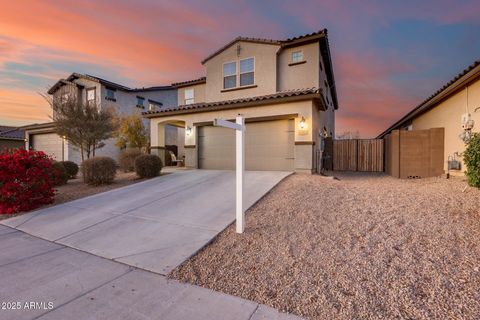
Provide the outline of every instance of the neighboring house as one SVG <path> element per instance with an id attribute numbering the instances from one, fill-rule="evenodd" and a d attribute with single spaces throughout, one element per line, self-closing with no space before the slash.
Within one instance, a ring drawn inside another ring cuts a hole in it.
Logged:
<path id="1" fill-rule="evenodd" d="M 338 107 L 333 70 L 326 29 L 318 32 L 284 40 L 274 40 L 238 37 L 206 58 L 202 62 L 206 70 L 206 77 L 171 85 L 177 88 L 179 105 L 166 106 L 160 110 L 144 112 L 144 116 L 150 120 L 151 140 L 152 151 L 164 157 L 166 142 L 165 126 L 172 125 L 182 128 L 186 166 L 195 168 L 216 169 L 233 169 L 235 165 L 235 140 L 233 130 L 212 126 L 214 118 L 232 120 L 240 113 L 246 118 L 246 170 L 280 170 L 312 173 L 319 167 L 323 138 L 335 135 L 335 111 Z"/>
<path id="2" fill-rule="evenodd" d="M 462 138 L 466 132 L 479 132 L 480 124 L 480 61 L 477 61 L 459 74 L 431 96 L 400 119 L 377 137 L 382 138 L 394 130 L 419 130 L 435 128 L 444 128 L 444 167 L 445 173 L 448 169 L 448 160 L 452 165 L 452 160 L 460 161 L 461 166 L 456 170 L 451 168 L 450 173 L 461 175 L 465 170 L 462 160 L 462 155 L 465 149 L 465 144 Z"/>
<path id="3" fill-rule="evenodd" d="M 25 132 L 15 127 L 7 126 L 0 126 L 0 151 L 5 148 L 9 149 L 16 148 L 21 148 L 25 146 Z"/>
<path id="4" fill-rule="evenodd" d="M 95 101 L 100 108 L 110 107 L 114 107 L 119 115 L 126 115 L 136 113 L 141 114 L 141 112 L 146 110 L 153 111 L 160 109 L 165 105 L 177 105 L 177 94 L 176 89 L 170 86 L 163 86 L 134 89 L 93 76 L 74 73 L 66 79 L 61 79 L 49 89 L 48 94 L 52 95 L 54 99 L 65 96 L 74 94 L 82 99 Z M 41 150 L 52 156 L 57 160 L 69 160 L 77 163 L 81 163 L 81 155 L 79 150 L 61 137 L 56 134 L 53 121 L 48 123 L 36 124 L 23 127 L 26 133 L 26 146 L 32 149 Z M 96 150 L 96 155 L 101 156 L 108 156 L 117 160 L 120 150 L 115 144 L 116 140 L 114 138 L 104 141 L 105 146 Z M 147 128 L 149 124 L 146 120 Z"/>

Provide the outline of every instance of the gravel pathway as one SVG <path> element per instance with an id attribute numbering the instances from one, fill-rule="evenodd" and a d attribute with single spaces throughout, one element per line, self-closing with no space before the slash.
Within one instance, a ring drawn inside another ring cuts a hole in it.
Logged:
<path id="1" fill-rule="evenodd" d="M 280 310 L 315 319 L 480 319 L 480 191 L 469 187 L 463 192 L 466 182 L 459 178 L 450 179 L 434 178 L 415 180 L 401 180 L 382 175 L 354 173 L 338 173 L 339 180 L 307 175 L 294 175 L 286 179 L 248 211 L 246 234 L 236 235 L 232 224 L 208 246 L 169 275 L 174 278 L 272 306 Z"/>

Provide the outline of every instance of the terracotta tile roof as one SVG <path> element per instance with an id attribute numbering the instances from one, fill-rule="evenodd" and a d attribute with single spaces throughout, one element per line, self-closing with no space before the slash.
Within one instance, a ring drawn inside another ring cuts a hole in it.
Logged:
<path id="1" fill-rule="evenodd" d="M 307 34 L 294 37 L 281 41 L 283 43 L 287 43 L 302 39 L 303 39 L 319 35 L 324 35 L 327 33 L 327 29 L 321 29 L 319 31 Z"/>
<path id="2" fill-rule="evenodd" d="M 197 79 L 180 82 L 172 83 L 171 86 L 174 87 L 180 87 L 192 85 L 197 84 L 206 83 L 206 77 L 201 77 Z"/>
<path id="3" fill-rule="evenodd" d="M 188 113 L 189 111 L 196 112 L 205 110 L 208 111 L 211 109 L 220 108 L 226 106 L 233 106 L 247 103 L 258 102 L 258 103 L 272 101 L 280 99 L 310 95 L 318 95 L 319 99 L 323 91 L 319 88 L 308 88 L 304 89 L 300 89 L 287 91 L 283 91 L 272 94 L 266 95 L 242 98 L 238 99 L 219 101 L 216 102 L 200 103 L 185 105 L 181 105 L 176 107 L 164 108 L 154 111 L 149 111 L 141 113 L 146 117 L 151 117 L 156 115 L 160 116 L 166 113 Z"/>
<path id="4" fill-rule="evenodd" d="M 432 100 L 437 97 L 441 96 L 446 90 L 452 86 L 463 77 L 479 66 L 480 66 L 480 60 L 476 60 L 473 64 L 469 66 L 457 75 L 438 90 L 409 112 L 386 130 L 376 137 L 378 138 L 382 138 L 393 130 L 397 129 L 407 122 L 414 118 L 415 116 L 432 108 L 435 107 L 436 104 L 431 105 Z"/>
<path id="5" fill-rule="evenodd" d="M 8 126 L 0 126 L 0 139 L 19 140 L 23 140 L 25 136 L 24 131 L 17 129 L 19 128 Z"/>

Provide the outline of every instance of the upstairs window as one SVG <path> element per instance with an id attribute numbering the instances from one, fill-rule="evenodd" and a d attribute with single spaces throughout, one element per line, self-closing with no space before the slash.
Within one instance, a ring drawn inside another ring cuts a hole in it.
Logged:
<path id="1" fill-rule="evenodd" d="M 89 103 L 94 103 L 96 99 L 96 92 L 95 88 L 89 88 L 91 89 L 87 89 L 86 94 L 88 104 Z"/>
<path id="2" fill-rule="evenodd" d="M 236 86 L 236 76 L 237 72 L 236 67 L 236 62 L 231 62 L 229 63 L 225 63 L 223 66 L 224 87 L 224 89 L 235 88 Z"/>
<path id="3" fill-rule="evenodd" d="M 184 97 L 185 103 L 186 105 L 195 103 L 194 102 L 194 89 L 192 88 L 190 89 L 185 89 L 184 93 Z"/>
<path id="4" fill-rule="evenodd" d="M 154 111 L 158 108 L 160 108 L 163 104 L 160 102 L 159 102 L 152 100 L 149 99 L 149 105 L 148 107 L 149 111 Z"/>
<path id="5" fill-rule="evenodd" d="M 294 51 L 296 52 L 292 52 L 292 63 L 302 62 L 303 60 L 303 51 Z"/>
<path id="6" fill-rule="evenodd" d="M 136 107 L 144 109 L 145 107 L 144 103 L 145 99 L 143 97 L 137 96 L 137 102 Z"/>
<path id="7" fill-rule="evenodd" d="M 115 96 L 115 90 L 110 88 L 106 88 L 106 100 L 116 101 Z"/>
<path id="8" fill-rule="evenodd" d="M 240 61 L 240 86 L 254 85 L 254 76 L 255 62 L 254 58 L 249 58 L 241 60 Z"/>

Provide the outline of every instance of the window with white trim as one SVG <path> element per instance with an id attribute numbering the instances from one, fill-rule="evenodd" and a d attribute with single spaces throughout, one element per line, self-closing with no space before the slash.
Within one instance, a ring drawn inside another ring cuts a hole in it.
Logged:
<path id="1" fill-rule="evenodd" d="M 240 60 L 240 86 L 244 86 L 253 85 L 254 83 L 254 78 L 255 62 L 254 58 L 248 58 L 246 59 Z"/>
<path id="2" fill-rule="evenodd" d="M 96 97 L 95 98 L 96 94 L 96 89 L 94 88 L 89 88 L 91 89 L 87 89 L 86 94 L 87 92 L 87 102 L 89 103 L 93 103 L 95 101 Z"/>
<path id="3" fill-rule="evenodd" d="M 303 61 L 303 51 L 296 51 L 292 52 L 292 63 L 300 62 Z"/>
<path id="4" fill-rule="evenodd" d="M 236 86 L 236 77 L 237 73 L 236 62 L 229 62 L 231 63 L 227 63 L 223 64 L 223 75 L 224 89 L 235 88 Z"/>
<path id="5" fill-rule="evenodd" d="M 184 91 L 184 95 L 185 103 L 186 105 L 195 103 L 194 102 L 194 89 L 192 88 L 188 89 L 185 89 Z"/>

